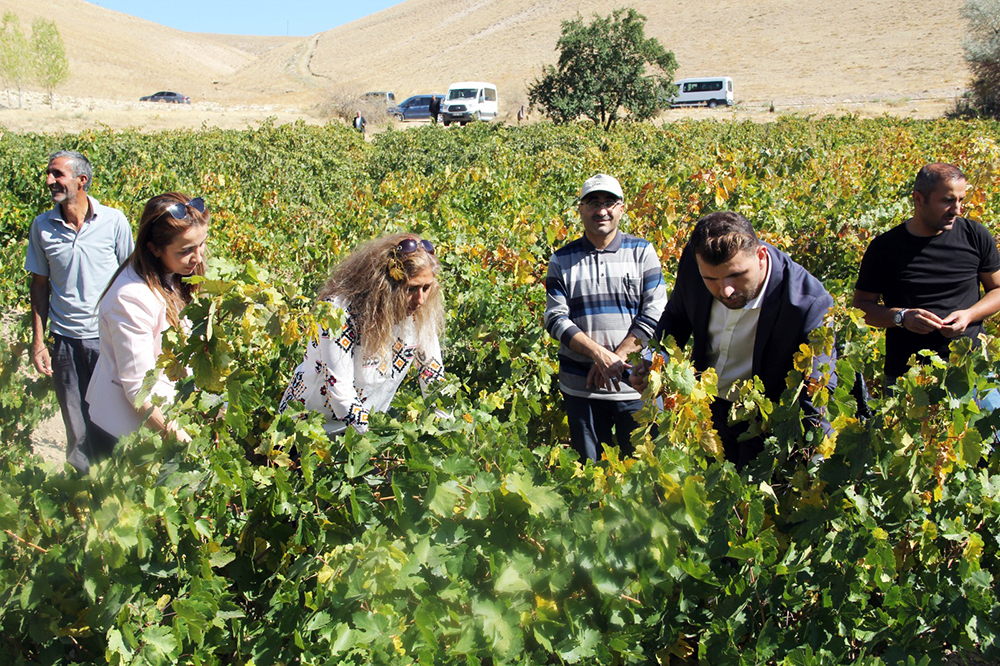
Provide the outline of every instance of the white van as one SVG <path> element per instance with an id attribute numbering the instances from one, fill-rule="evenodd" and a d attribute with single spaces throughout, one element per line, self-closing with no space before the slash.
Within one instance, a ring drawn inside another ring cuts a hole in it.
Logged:
<path id="1" fill-rule="evenodd" d="M 445 127 L 456 121 L 464 126 L 468 122 L 474 120 L 492 120 L 496 118 L 498 111 L 497 89 L 494 84 L 483 82 L 468 81 L 454 83 L 450 85 L 444 101 L 442 102 L 440 111 Z"/>
<path id="2" fill-rule="evenodd" d="M 677 93 L 671 101 L 671 107 L 703 104 L 711 108 L 722 105 L 732 106 L 734 102 L 733 89 L 733 80 L 729 77 L 708 77 L 704 78 L 692 78 L 676 81 Z"/>

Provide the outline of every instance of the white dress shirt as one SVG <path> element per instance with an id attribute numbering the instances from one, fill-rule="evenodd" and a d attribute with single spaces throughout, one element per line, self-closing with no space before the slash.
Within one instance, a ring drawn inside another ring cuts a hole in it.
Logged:
<path id="1" fill-rule="evenodd" d="M 735 383 L 753 377 L 752 367 L 755 339 L 762 305 L 771 273 L 771 260 L 768 254 L 766 274 L 758 295 L 743 308 L 732 310 L 716 299 L 712 303 L 708 329 L 709 342 L 707 355 L 710 366 L 715 368 L 718 376 L 718 384 L 719 396 L 725 399 L 733 399 L 730 393 Z"/>

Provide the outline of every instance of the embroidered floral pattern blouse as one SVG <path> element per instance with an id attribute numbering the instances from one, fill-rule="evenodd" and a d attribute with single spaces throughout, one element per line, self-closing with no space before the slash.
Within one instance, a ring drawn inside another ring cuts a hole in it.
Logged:
<path id="1" fill-rule="evenodd" d="M 340 331 L 322 329 L 319 338 L 308 342 L 304 360 L 297 368 L 279 406 L 279 413 L 285 411 L 290 401 L 301 401 L 307 409 L 320 412 L 325 416 L 327 432 L 332 435 L 342 433 L 350 425 L 360 432 L 367 431 L 369 414 L 386 411 L 412 363 L 416 362 L 420 387 L 423 393 L 432 382 L 442 380 L 444 373 L 439 342 L 436 337 L 424 348 L 418 344 L 414 322 L 410 317 L 397 325 L 389 358 L 363 358 L 359 330 L 349 307 L 335 299 L 329 299 L 335 306 L 344 308 L 345 314 Z"/>

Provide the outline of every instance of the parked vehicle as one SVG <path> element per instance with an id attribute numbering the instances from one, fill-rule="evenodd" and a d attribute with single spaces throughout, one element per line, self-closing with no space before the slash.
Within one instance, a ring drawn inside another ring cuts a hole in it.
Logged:
<path id="1" fill-rule="evenodd" d="M 141 97 L 140 101 L 160 102 L 169 103 L 177 103 L 190 104 L 191 102 L 190 98 L 179 93 L 167 91 L 161 91 L 152 95 Z"/>
<path id="2" fill-rule="evenodd" d="M 732 106 L 734 102 L 733 89 L 733 80 L 729 77 L 708 77 L 704 78 L 692 78 L 676 81 L 677 91 L 676 95 L 671 101 L 671 107 L 694 105 L 705 105 L 712 108 L 722 105 Z"/>
<path id="3" fill-rule="evenodd" d="M 369 92 L 363 93 L 362 98 L 380 100 L 388 107 L 395 105 L 396 101 L 394 93 L 390 91 L 371 91 Z"/>
<path id="4" fill-rule="evenodd" d="M 491 83 L 471 81 L 472 82 L 457 82 L 450 85 L 446 98 L 441 107 L 442 122 L 446 126 L 453 122 L 457 122 L 463 125 L 473 120 L 494 120 L 498 113 L 497 87 Z"/>
<path id="5" fill-rule="evenodd" d="M 424 120 L 430 119 L 430 108 L 431 100 L 435 98 L 440 101 L 444 101 L 445 95 L 436 93 L 434 94 L 424 94 L 411 96 L 398 105 L 389 108 L 388 113 L 399 121 Z"/>

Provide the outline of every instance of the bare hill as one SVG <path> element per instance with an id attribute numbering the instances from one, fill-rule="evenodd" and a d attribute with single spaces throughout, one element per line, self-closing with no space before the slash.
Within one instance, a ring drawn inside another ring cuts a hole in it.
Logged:
<path id="1" fill-rule="evenodd" d="M 727 74 L 735 77 L 737 99 L 749 101 L 918 96 L 935 93 L 948 95 L 967 84 L 967 71 L 961 54 L 964 26 L 959 14 L 960 0 L 944 0 L 915 8 L 909 0 L 831 0 L 823 3 L 794 0 L 674 0 L 670 2 L 643 0 L 630 3 L 648 18 L 647 31 L 675 53 L 680 65 L 678 77 Z M 518 97 L 544 64 L 554 62 L 561 21 L 576 15 L 606 14 L 622 4 L 621 0 L 411 0 L 318 36 L 311 70 L 343 85 L 393 90 L 404 95 L 419 91 L 444 90 L 450 81 L 468 79 L 494 80 L 509 96 Z"/>
<path id="2" fill-rule="evenodd" d="M 259 55 L 289 38 L 261 38 L 195 34 L 176 30 L 79 0 L 0 0 L 0 12 L 14 11 L 20 19 L 23 30 L 28 33 L 33 20 L 39 17 L 55 20 L 65 43 L 72 77 L 56 92 L 61 95 L 97 98 L 132 99 L 164 89 L 176 89 L 198 99 L 238 99 L 251 97 L 241 91 L 231 90 L 219 95 L 216 84 L 256 61 Z"/>

